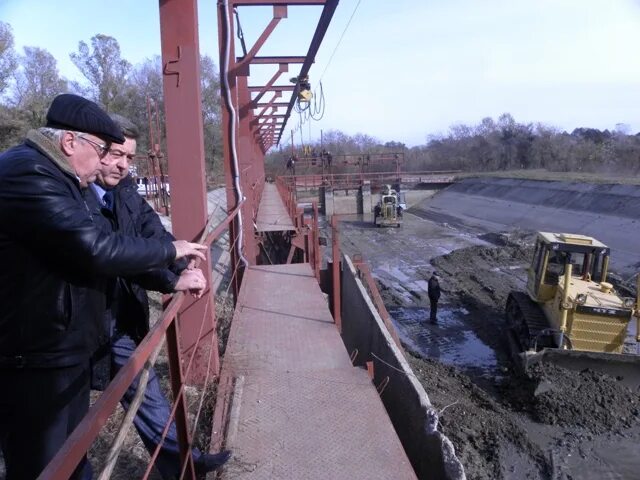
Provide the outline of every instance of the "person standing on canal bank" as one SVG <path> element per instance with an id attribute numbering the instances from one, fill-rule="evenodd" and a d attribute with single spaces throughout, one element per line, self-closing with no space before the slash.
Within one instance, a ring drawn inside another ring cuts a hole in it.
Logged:
<path id="1" fill-rule="evenodd" d="M 437 323 L 437 313 L 438 303 L 441 293 L 438 277 L 434 271 L 428 282 L 428 295 L 430 302 L 430 319 L 431 323 Z"/>

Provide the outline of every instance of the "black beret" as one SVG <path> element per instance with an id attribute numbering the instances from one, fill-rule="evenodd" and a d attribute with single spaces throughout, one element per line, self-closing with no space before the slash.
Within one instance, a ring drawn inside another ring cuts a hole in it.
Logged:
<path id="1" fill-rule="evenodd" d="M 54 99 L 47 113 L 47 122 L 46 127 L 69 130 L 87 133 L 97 136 L 107 141 L 119 144 L 123 144 L 125 139 L 122 133 L 122 129 L 110 118 L 108 114 L 95 103 L 80 96 L 72 94 L 61 94 Z"/>

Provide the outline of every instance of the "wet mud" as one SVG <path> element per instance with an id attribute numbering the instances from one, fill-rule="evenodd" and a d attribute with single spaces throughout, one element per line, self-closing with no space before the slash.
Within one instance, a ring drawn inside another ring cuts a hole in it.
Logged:
<path id="1" fill-rule="evenodd" d="M 445 212 L 437 219 L 412 214 L 410 208 L 401 229 L 377 229 L 369 224 L 367 216 L 344 217 L 340 225 L 341 245 L 346 254 L 361 254 L 370 264 L 383 298 L 407 352 L 415 374 L 423 383 L 432 403 L 440 412 L 440 428 L 452 441 L 469 479 L 639 479 L 640 461 L 637 455 L 640 436 L 639 391 L 630 389 L 616 378 L 591 371 L 575 372 L 547 365 L 524 377 L 513 366 L 506 340 L 504 307 L 509 291 L 524 289 L 535 234 L 524 230 L 479 230 L 456 222 Z M 438 322 L 429 323 L 429 303 L 426 293 L 426 283 L 433 270 L 438 273 L 443 294 L 439 306 Z"/>

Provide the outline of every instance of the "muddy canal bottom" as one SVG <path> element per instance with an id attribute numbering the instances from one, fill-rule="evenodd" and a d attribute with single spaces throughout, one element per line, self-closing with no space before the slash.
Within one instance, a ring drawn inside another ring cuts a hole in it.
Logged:
<path id="1" fill-rule="evenodd" d="M 464 319 L 471 314 L 463 308 L 449 308 L 444 306 L 438 310 L 438 321 L 434 324 L 429 321 L 429 308 L 393 306 L 388 308 L 401 341 L 411 350 L 421 356 L 439 361 L 444 364 L 456 367 L 469 376 L 478 380 L 493 381 L 499 377 L 501 373 L 494 350 L 479 339 Z"/>

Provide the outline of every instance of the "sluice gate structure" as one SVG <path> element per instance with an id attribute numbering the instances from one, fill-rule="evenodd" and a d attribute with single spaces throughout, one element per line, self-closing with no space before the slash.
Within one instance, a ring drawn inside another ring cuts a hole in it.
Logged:
<path id="1" fill-rule="evenodd" d="M 197 2 L 193 0 L 160 0 L 160 11 L 167 148 L 171 180 L 173 231 L 176 237 L 196 239 L 211 246 L 226 235 L 230 261 L 227 291 L 236 302 L 224 355 L 219 357 L 215 294 L 213 288 L 199 300 L 176 294 L 167 303 L 162 316 L 43 473 L 41 479 L 66 479 L 90 448 L 133 379 L 141 375 L 139 397 L 144 395 L 145 378 L 166 342 L 173 397 L 171 420 L 175 420 L 180 448 L 181 478 L 197 478 L 190 452 L 200 425 L 206 392 L 216 391 L 209 450 L 232 449 L 233 457 L 217 474 L 223 479 L 463 479 L 465 474 L 448 439 L 438 431 L 438 416 L 422 386 L 413 375 L 383 305 L 372 291 L 376 285 L 365 265 L 340 254 L 338 217 L 331 218 L 331 260 L 324 269 L 317 203 L 309 216 L 297 204 L 296 183 L 280 177 L 275 183 L 265 181 L 264 156 L 269 149 L 278 144 L 302 85 L 277 83 L 293 64 L 299 80 L 307 78 L 339 0 L 220 0 L 218 6 L 225 178 L 227 208 L 221 221 L 207 211 L 200 87 Z M 280 22 L 286 20 L 290 8 L 315 7 L 317 22 L 307 52 L 298 56 L 258 56 L 259 51 Z M 234 43 L 243 10 L 271 6 L 272 18 L 251 47 L 242 39 L 240 56 Z M 119 433 L 100 469 L 99 478 L 109 478 L 122 447 Z M 252 66 L 273 66 L 273 76 L 262 85 L 249 84 Z M 149 478 L 160 448 L 152 454 L 142 478 Z M 200 265 L 211 286 L 211 258 Z M 123 421 L 121 432 L 129 428 L 135 405 Z M 194 409 L 193 390 L 201 392 Z"/>

